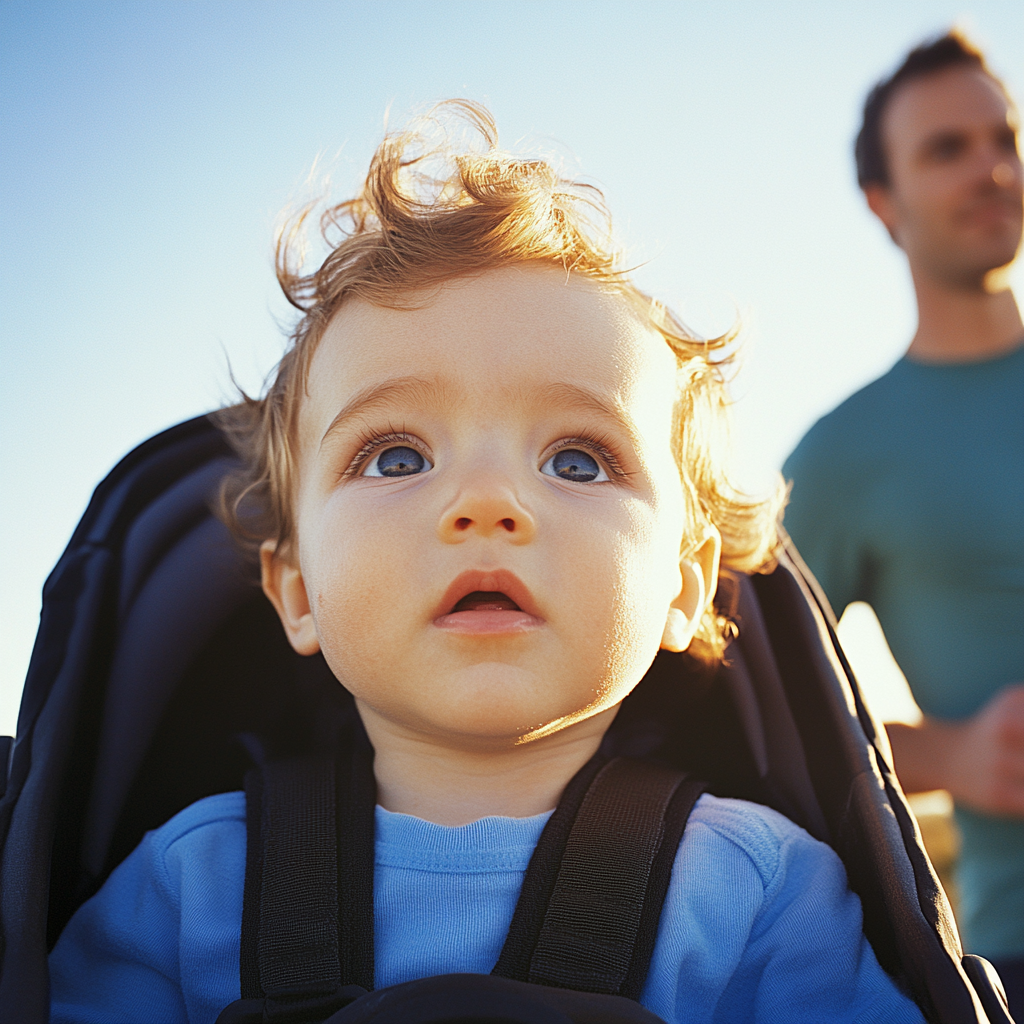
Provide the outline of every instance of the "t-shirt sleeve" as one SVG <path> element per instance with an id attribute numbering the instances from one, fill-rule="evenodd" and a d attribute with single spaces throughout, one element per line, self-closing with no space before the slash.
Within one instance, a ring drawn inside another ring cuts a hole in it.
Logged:
<path id="1" fill-rule="evenodd" d="M 78 909 L 62 933 L 50 957 L 51 1023 L 132 1022 L 212 1022 L 227 1004 L 239 998 L 239 949 L 245 862 L 245 801 L 242 793 L 228 793 L 197 802 L 154 832 L 148 833 L 131 855 L 115 869 L 99 892 Z"/>
<path id="2" fill-rule="evenodd" d="M 803 439 L 784 464 L 782 473 L 791 488 L 783 523 L 802 557 L 824 591 L 836 615 L 840 617 L 848 604 L 858 600 L 871 601 L 865 582 L 864 559 L 860 537 L 861 520 L 859 516 L 857 487 L 851 473 L 850 460 L 831 440 L 827 423 L 820 421 Z"/>
<path id="3" fill-rule="evenodd" d="M 858 1024 L 892 1024 L 924 1021 L 921 1012 L 882 969 L 863 931 L 860 899 L 848 889 L 845 871 L 836 853 L 803 832 L 795 832 L 781 845 L 778 868 L 764 889 L 764 903 L 754 921 L 744 954 L 726 991 L 723 1004 L 734 998 L 740 1006 L 750 1001 L 755 1021 L 777 1018 L 778 1007 L 785 1006 L 788 1021 L 849 1021 Z M 727 1009 L 718 1020 L 739 1019 Z"/>
<path id="4" fill-rule="evenodd" d="M 863 933 L 860 902 L 848 888 L 844 868 L 836 853 L 772 810 L 737 800 L 702 800 L 680 846 L 659 928 L 658 940 L 644 996 L 645 1005 L 675 1024 L 785 1021 L 789 1024 L 924 1024 L 923 1013 L 880 966 Z"/>

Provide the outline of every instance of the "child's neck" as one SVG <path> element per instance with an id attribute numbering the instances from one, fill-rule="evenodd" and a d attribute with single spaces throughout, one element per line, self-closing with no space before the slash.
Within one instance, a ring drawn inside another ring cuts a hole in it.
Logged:
<path id="1" fill-rule="evenodd" d="M 410 730 L 387 720 L 359 702 L 359 710 L 375 753 L 374 769 L 377 782 L 377 802 L 386 810 L 404 813 L 441 825 L 458 826 L 489 816 L 528 817 L 554 809 L 567 783 L 596 752 L 606 731 L 617 713 L 618 705 L 550 736 L 518 745 L 511 742 L 481 750 Z"/>

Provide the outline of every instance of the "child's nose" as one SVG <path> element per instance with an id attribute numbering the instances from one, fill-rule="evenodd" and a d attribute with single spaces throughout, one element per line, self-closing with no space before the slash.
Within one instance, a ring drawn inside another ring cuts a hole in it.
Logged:
<path id="1" fill-rule="evenodd" d="M 481 537 L 499 536 L 518 544 L 528 543 L 536 534 L 536 524 L 532 515 L 522 504 L 508 485 L 502 482 L 476 479 L 471 486 L 464 487 L 442 514 L 438 526 L 438 535 L 445 543 L 459 543 L 474 536 Z"/>

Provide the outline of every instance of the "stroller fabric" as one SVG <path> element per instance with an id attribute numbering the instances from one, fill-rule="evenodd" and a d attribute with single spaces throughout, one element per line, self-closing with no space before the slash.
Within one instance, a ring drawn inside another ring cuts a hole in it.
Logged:
<path id="1" fill-rule="evenodd" d="M 92 894 L 144 836 L 197 799 L 240 788 L 252 763 L 326 751 L 356 716 L 352 702 L 319 656 L 302 660 L 291 651 L 256 581 L 253 567 L 210 511 L 221 479 L 235 463 L 230 447 L 211 420 L 202 416 L 156 436 L 128 455 L 103 481 L 44 590 L 43 609 L 0 809 L 0 929 L 0 1020 L 45 1021 L 48 1013 L 47 955 L 73 912 Z M 892 770 L 885 735 L 871 719 L 836 640 L 831 612 L 794 551 L 787 551 L 773 573 L 740 579 L 722 590 L 740 627 L 722 669 L 711 679 L 696 671 L 684 655 L 661 653 L 623 707 L 605 743 L 606 755 L 635 757 L 707 780 L 710 793 L 758 801 L 782 813 L 837 851 L 863 907 L 865 932 L 879 961 L 935 1022 L 1006 1021 L 996 982 L 982 961 L 962 955 L 951 914 Z"/>

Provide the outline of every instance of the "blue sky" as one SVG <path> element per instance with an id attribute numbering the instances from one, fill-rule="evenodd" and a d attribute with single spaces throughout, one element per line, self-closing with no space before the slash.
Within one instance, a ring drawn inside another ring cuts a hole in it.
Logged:
<path id="1" fill-rule="evenodd" d="M 339 195 L 356 185 L 381 134 L 386 109 L 394 122 L 440 98 L 465 95 L 489 104 L 508 148 L 551 152 L 605 191 L 622 239 L 643 265 L 637 279 L 703 333 L 721 332 L 740 314 L 748 335 L 744 366 L 735 383 L 737 474 L 760 487 L 815 418 L 896 360 L 913 332 L 913 307 L 903 261 L 864 209 L 854 182 L 849 151 L 864 93 L 914 42 L 957 21 L 974 34 L 1019 99 L 1024 93 L 1024 6 L 1016 0 L 770 2 L 326 2 L 322 0 L 148 0 L 144 3 L 3 0 L 0 4 L 0 311 L 0 469 L 5 566 L 0 595 L 0 731 L 9 732 L 37 621 L 40 589 L 100 477 L 132 446 L 163 427 L 221 404 L 231 393 L 228 362 L 242 385 L 255 390 L 280 354 L 287 309 L 275 292 L 269 253 L 279 209 L 299 195 L 314 159 L 329 167 Z"/>

